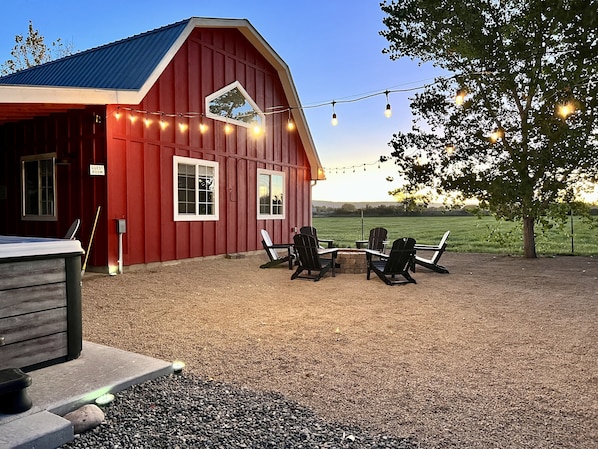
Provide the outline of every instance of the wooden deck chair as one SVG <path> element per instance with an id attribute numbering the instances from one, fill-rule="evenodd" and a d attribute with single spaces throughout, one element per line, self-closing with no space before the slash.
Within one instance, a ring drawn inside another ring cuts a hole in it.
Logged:
<path id="1" fill-rule="evenodd" d="M 301 234 L 294 235 L 294 246 L 295 252 L 298 258 L 298 267 L 291 277 L 291 279 L 301 278 L 312 279 L 316 281 L 320 280 L 329 270 L 332 270 L 332 276 L 335 277 L 336 259 L 338 249 L 319 249 L 317 241 L 315 237 L 311 235 Z M 312 272 L 317 272 L 317 274 L 312 274 Z M 304 271 L 308 272 L 301 275 Z"/>
<path id="2" fill-rule="evenodd" d="M 64 237 L 64 239 L 67 239 L 72 240 L 76 239 L 76 236 L 80 227 L 81 220 L 77 218 L 74 221 L 71 225 Z"/>
<path id="3" fill-rule="evenodd" d="M 289 243 L 287 244 L 273 244 L 268 232 L 264 228 L 261 230 L 262 244 L 270 260 L 270 261 L 259 266 L 262 268 L 268 268 L 276 266 L 286 262 L 288 262 L 289 269 L 292 269 L 293 261 L 294 257 L 292 253 L 292 249 L 293 245 Z M 281 255 L 278 251 L 284 249 L 286 250 L 286 255 Z"/>
<path id="4" fill-rule="evenodd" d="M 334 240 L 330 239 L 321 239 L 318 237 L 316 228 L 311 226 L 304 226 L 300 228 L 300 234 L 309 235 L 315 237 L 319 247 L 324 248 L 320 245 L 323 243 L 326 243 L 328 248 L 333 248 L 333 246 Z"/>
<path id="5" fill-rule="evenodd" d="M 415 250 L 415 239 L 411 238 L 401 238 L 394 241 L 391 249 L 388 255 L 377 251 L 366 249 L 367 273 L 367 279 L 370 280 L 370 272 L 374 271 L 378 277 L 388 285 L 392 285 L 412 283 L 416 283 L 415 279 L 408 272 L 411 267 L 413 271 Z M 378 261 L 375 257 L 379 257 Z M 396 278 L 400 276 L 403 278 Z"/>
<path id="6" fill-rule="evenodd" d="M 435 246 L 430 245 L 416 244 L 415 247 L 416 250 L 415 263 L 422 266 L 439 273 L 444 273 L 448 274 L 450 272 L 445 267 L 438 264 L 439 260 L 447 246 L 447 240 L 451 231 L 447 231 L 443 236 L 439 244 Z M 418 253 L 421 251 L 435 251 L 430 259 L 421 257 Z"/>
<path id="7" fill-rule="evenodd" d="M 383 252 L 388 233 L 386 229 L 381 227 L 377 227 L 370 230 L 368 242 L 368 249 L 380 252 Z"/>

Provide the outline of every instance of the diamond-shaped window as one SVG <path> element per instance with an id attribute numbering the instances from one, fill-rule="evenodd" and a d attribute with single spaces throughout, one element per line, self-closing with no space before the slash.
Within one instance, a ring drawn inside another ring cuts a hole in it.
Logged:
<path id="1" fill-rule="evenodd" d="M 265 127 L 265 116 L 253 100 L 238 81 L 235 82 L 221 89 L 206 97 L 206 104 L 207 116 L 214 119 L 247 127 L 252 128 L 256 126 Z"/>

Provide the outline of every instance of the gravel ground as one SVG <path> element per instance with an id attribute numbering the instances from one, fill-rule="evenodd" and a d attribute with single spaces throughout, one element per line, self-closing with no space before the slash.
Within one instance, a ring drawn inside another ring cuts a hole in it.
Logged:
<path id="1" fill-rule="evenodd" d="M 309 409 L 274 393 L 260 393 L 217 382 L 203 380 L 191 374 L 174 374 L 135 386 L 116 395 L 115 402 L 103 409 L 106 415 L 105 423 L 76 437 L 74 441 L 61 447 L 70 449 L 165 448 L 387 448 L 411 449 L 417 447 L 413 441 L 385 435 L 374 435 L 356 427 L 325 422 Z"/>
<path id="2" fill-rule="evenodd" d="M 83 339 L 164 360 L 184 360 L 186 374 L 197 376 L 193 391 L 222 389 L 235 392 L 214 397 L 214 403 L 228 404 L 236 420 L 248 419 L 240 426 L 232 420 L 228 430 L 214 421 L 215 435 L 242 438 L 241 427 L 255 436 L 245 443 L 251 447 L 264 447 L 274 434 L 283 439 L 285 431 L 311 447 L 351 444 L 355 447 L 374 447 L 387 441 L 374 435 L 390 435 L 394 444 L 407 444 L 403 438 L 426 449 L 545 449 L 598 449 L 598 260 L 593 257 L 548 257 L 531 260 L 515 257 L 446 252 L 441 260 L 451 273 L 443 275 L 419 268 L 414 274 L 417 284 L 389 287 L 375 277 L 367 281 L 364 274 L 327 275 L 318 282 L 291 280 L 289 268 L 258 269 L 267 258 L 263 253 L 242 259 L 208 258 L 136 271 L 126 268 L 124 275 L 87 277 L 83 281 Z M 128 441 L 113 441 L 123 448 L 168 447 L 169 441 L 146 443 L 156 431 L 162 436 L 188 434 L 198 438 L 221 438 L 194 429 L 194 414 L 156 411 L 155 418 L 144 431 L 145 396 L 132 389 L 128 411 L 107 418 L 112 425 L 136 422 Z M 300 424 L 285 418 L 287 428 L 272 424 L 277 415 L 253 412 L 264 400 L 278 411 L 283 397 L 312 420 Z M 165 389 L 175 404 L 192 410 L 195 394 L 187 394 L 186 387 L 176 395 L 177 384 L 190 380 L 184 376 Z M 364 440 L 341 439 L 343 428 L 325 422 L 351 426 L 344 433 Z M 251 425 L 257 418 L 267 420 L 258 432 Z M 314 439 L 300 440 L 303 427 Z M 155 429 L 156 422 L 165 424 L 163 432 Z M 211 446 L 200 441 L 189 447 Z M 326 431 L 319 436 L 317 424 Z"/>

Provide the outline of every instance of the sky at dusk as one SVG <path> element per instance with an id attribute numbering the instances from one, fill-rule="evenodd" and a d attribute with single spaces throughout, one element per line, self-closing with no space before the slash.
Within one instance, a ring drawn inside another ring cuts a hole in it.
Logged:
<path id="1" fill-rule="evenodd" d="M 192 17 L 247 18 L 290 68 L 322 164 L 326 170 L 327 181 L 319 181 L 313 189 L 313 199 L 344 202 L 357 201 L 393 201 L 387 192 L 396 187 L 398 176 L 392 160 L 379 165 L 375 162 L 383 155 L 389 156 L 391 149 L 388 145 L 394 132 L 407 130 L 412 126 L 408 98 L 412 93 L 390 93 L 389 98 L 393 113 L 391 119 L 384 116 L 386 101 L 384 94 L 349 103 L 341 102 L 391 90 L 406 90 L 430 83 L 439 71 L 410 60 L 393 61 L 381 52 L 389 43 L 378 34 L 383 28 L 382 20 L 384 16 L 377 1 L 309 0 L 286 2 L 278 0 L 246 1 L 220 0 L 121 1 L 107 0 L 100 2 L 30 0 L 26 2 L 3 2 L 0 23 L 0 62 L 9 59 L 16 34 L 26 34 L 29 20 L 49 44 L 59 38 L 78 51 L 98 46 Z M 337 126 L 331 126 L 332 101 L 338 102 L 335 107 L 339 122 Z M 387 176 L 394 177 L 394 182 L 386 181 Z M 324 103 L 324 107 L 309 107 Z"/>

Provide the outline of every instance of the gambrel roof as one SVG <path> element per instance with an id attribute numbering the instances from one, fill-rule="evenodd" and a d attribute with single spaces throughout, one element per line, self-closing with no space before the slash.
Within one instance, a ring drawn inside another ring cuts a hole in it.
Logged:
<path id="1" fill-rule="evenodd" d="M 312 179 L 323 179 L 323 171 L 288 66 L 246 19 L 219 19 L 194 17 L 189 19 L 82 52 L 38 66 L 23 70 L 0 78 L 0 124 L 55 112 L 92 105 L 139 104 L 195 28 L 233 28 L 239 30 L 276 70 L 291 108 L 298 131 L 312 167 Z"/>

